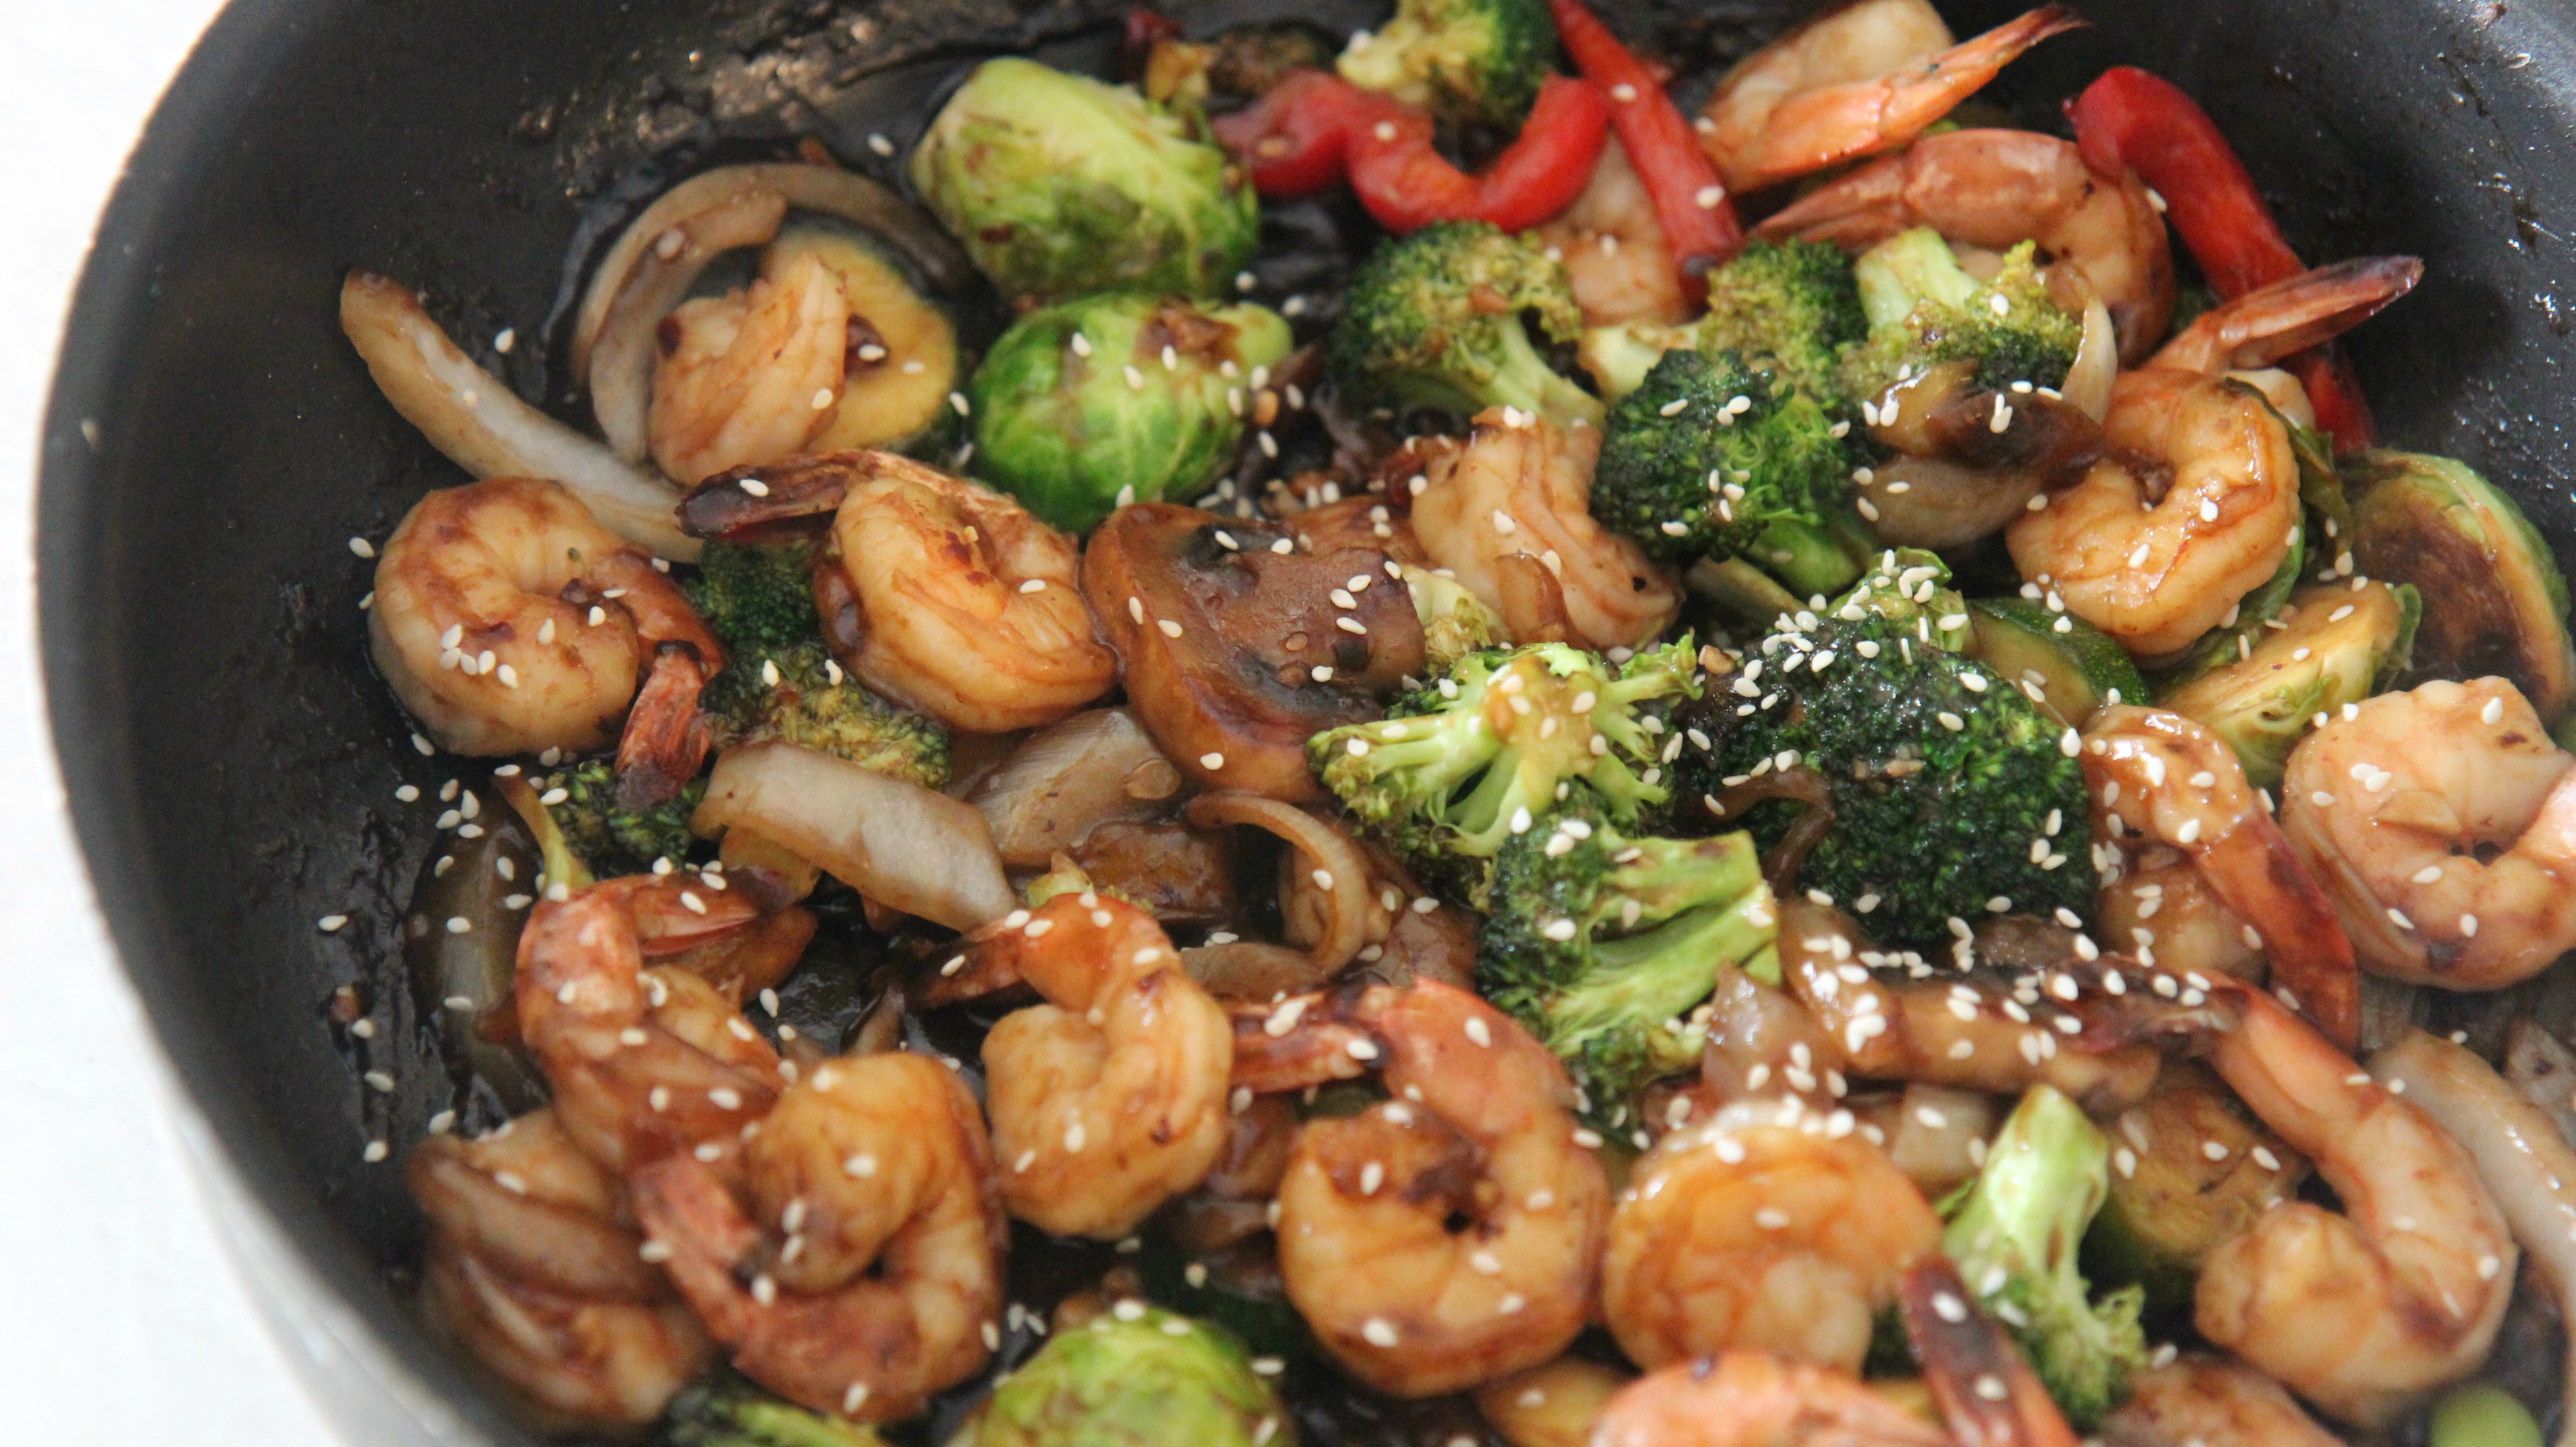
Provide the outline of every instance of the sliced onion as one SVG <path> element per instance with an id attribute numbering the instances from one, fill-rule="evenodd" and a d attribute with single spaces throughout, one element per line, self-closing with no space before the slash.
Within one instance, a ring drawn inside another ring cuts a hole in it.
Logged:
<path id="1" fill-rule="evenodd" d="M 1164 814 L 1182 785 L 1181 776 L 1128 709 L 1112 707 L 1077 714 L 1031 734 L 1009 758 L 988 773 L 969 797 L 986 818 L 1004 863 L 1018 867 L 1043 867 L 1057 853 L 1073 849 L 1097 825 L 1113 821 L 1149 819 Z"/>
<path id="2" fill-rule="evenodd" d="M 956 929 L 969 929 L 1010 912 L 1016 905 L 982 815 L 960 801 L 830 756 L 773 741 L 728 750 L 719 757 L 705 797 L 691 821 L 692 829 L 709 836 L 739 823 L 808 860 L 880 904 Z"/>
<path id="3" fill-rule="evenodd" d="M 1186 814 L 1191 823 L 1202 828 L 1245 826 L 1263 829 L 1289 844 L 1298 856 L 1299 876 L 1317 889 L 1322 906 L 1306 951 L 1319 980 L 1343 968 L 1369 940 L 1368 862 L 1356 844 L 1338 827 L 1294 805 L 1246 791 L 1219 791 L 1193 799 Z"/>
<path id="4" fill-rule="evenodd" d="M 681 492 L 656 473 L 636 467 L 597 442 L 535 409 L 465 356 L 433 321 L 410 290 L 376 274 L 351 272 L 341 296 L 341 325 L 388 401 L 442 453 L 477 478 L 520 476 L 556 481 L 580 498 L 604 527 L 663 558 L 694 562 L 702 545 L 679 529 L 676 512 Z"/>
<path id="5" fill-rule="evenodd" d="M 1330 978 L 1331 971 L 1317 969 L 1313 955 L 1282 945 L 1245 941 L 1232 941 L 1181 950 L 1184 970 L 1210 994 L 1229 1001 L 1268 1001 L 1314 989 Z"/>
<path id="6" fill-rule="evenodd" d="M 716 254 L 733 247 L 764 244 L 774 237 L 787 208 L 834 216 L 888 241 L 919 269 L 933 290 L 952 290 L 973 280 L 972 265 L 938 225 L 892 190 L 864 176 L 829 166 L 778 163 L 723 167 L 694 177 L 661 196 L 628 226 L 597 269 L 577 313 L 571 347 L 572 372 L 589 388 L 602 429 L 622 456 L 643 457 L 654 330 Z M 776 205 L 763 230 L 760 214 Z"/>
<path id="7" fill-rule="evenodd" d="M 612 450 L 633 461 L 645 458 L 649 443 L 649 412 L 660 322 L 683 300 L 707 265 L 726 251 L 764 244 L 775 236 L 788 209 L 784 197 L 769 189 L 753 188 L 726 193 L 659 232 L 612 299 L 583 376 L 591 394 L 594 416 Z"/>
<path id="8" fill-rule="evenodd" d="M 2111 391 L 2119 365 L 2118 337 L 2106 304 L 2097 298 L 2088 301 L 2083 316 L 2083 331 L 2077 352 L 2059 390 L 2063 397 L 2097 423 L 2107 415 Z"/>

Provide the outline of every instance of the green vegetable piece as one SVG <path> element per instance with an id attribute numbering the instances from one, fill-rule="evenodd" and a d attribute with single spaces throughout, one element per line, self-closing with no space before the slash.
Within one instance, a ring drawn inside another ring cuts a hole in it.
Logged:
<path id="1" fill-rule="evenodd" d="M 1425 634 L 1425 674 L 1446 675 L 1469 654 L 1510 645 L 1500 617 L 1460 583 L 1433 570 L 1401 564 L 1402 574 Z"/>
<path id="2" fill-rule="evenodd" d="M 664 1419 L 663 1447 L 880 1447 L 880 1436 L 865 1426 L 803 1410 L 738 1379 L 692 1385 L 674 1398 Z"/>
<path id="3" fill-rule="evenodd" d="M 1516 130 L 1527 115 L 1545 78 L 1555 69 L 1558 52 L 1557 30 L 1545 0 L 1399 0 L 1395 14 L 1374 33 L 1357 33 L 1336 64 L 1341 77 L 1355 85 L 1382 92 L 1451 120 L 1480 122 L 1508 133 Z"/>
<path id="4" fill-rule="evenodd" d="M 1698 1069 L 1703 1040 L 1673 1025 L 1709 996 L 1722 969 L 1739 968 L 1768 984 L 1778 984 L 1777 912 L 1752 839 L 1741 832 L 1693 840 L 1622 836 L 1588 800 L 1505 842 L 1495 861 L 1491 913 L 1479 932 L 1477 982 L 1485 996 L 1529 1026 L 1585 1087 L 1592 1114 L 1605 1124 L 1635 1119 L 1644 1088 L 1661 1078 Z"/>
<path id="5" fill-rule="evenodd" d="M 2160 696 L 2159 705 L 2209 726 L 2235 750 L 2251 783 L 2264 788 L 2278 786 L 2289 756 L 2316 717 L 2372 695 L 2405 671 L 2424 611 L 2416 588 L 2372 579 L 2357 591 L 2345 585 L 2321 585 L 2299 592 L 2277 621 L 2240 659 Z"/>
<path id="6" fill-rule="evenodd" d="M 1693 741 L 1675 756 L 1674 793 L 1685 800 L 1716 796 L 1788 762 L 1813 769 L 1829 793 L 1836 818 L 1799 870 L 1798 883 L 1864 910 L 1871 932 L 1891 947 L 1948 950 L 1957 925 L 1998 912 L 2091 914 L 2097 878 L 2084 825 L 2091 807 L 2071 731 L 1985 665 L 1957 655 L 1968 644 L 1968 613 L 1937 557 L 1895 550 L 1841 600 L 1782 620 L 1723 687 L 1678 710 L 1674 725 Z M 1781 841 L 1808 806 L 1769 798 L 1733 818 L 1767 848 Z"/>
<path id="7" fill-rule="evenodd" d="M 1865 343 L 1842 356 L 1839 375 L 1844 392 L 1855 398 L 1875 398 L 1901 378 L 1953 361 L 1973 362 L 1976 385 L 2000 391 L 2018 382 L 2050 388 L 2062 383 L 2080 345 L 2083 324 L 2051 300 L 2029 241 L 2010 249 L 1993 279 L 1978 283 L 1959 266 L 1947 243 L 1926 227 L 1885 240 L 1854 264 L 1871 330 Z"/>
<path id="8" fill-rule="evenodd" d="M 2150 660 L 2162 692 L 2172 691 L 2212 671 L 2240 661 L 2251 648 L 2273 631 L 2269 625 L 2278 617 L 2299 584 L 2308 557 L 2305 529 L 2293 534 L 2287 552 L 2271 577 L 2239 600 L 2232 618 L 2177 653 Z"/>
<path id="9" fill-rule="evenodd" d="M 821 627 L 812 591 L 811 566 L 815 544 L 802 540 L 768 544 L 705 543 L 696 575 L 681 585 L 695 608 L 730 654 L 782 650 L 822 640 Z"/>
<path id="10" fill-rule="evenodd" d="M 1739 558 L 1703 559 L 1691 565 L 1685 573 L 1685 582 L 1692 591 L 1712 600 L 1730 619 L 1755 630 L 1768 631 L 1781 616 L 1793 614 L 1802 606 L 1801 600 L 1768 574 Z"/>
<path id="11" fill-rule="evenodd" d="M 544 807 L 569 849 L 596 878 L 611 878 L 645 872 L 657 859 L 684 862 L 695 839 L 687 823 L 704 793 L 705 779 L 693 779 L 671 800 L 644 810 L 631 810 L 618 802 L 613 759 L 601 757 L 582 761 L 545 778 L 539 787 L 544 796 L 560 789 L 565 797 Z M 549 878 L 558 877 L 550 864 Z"/>
<path id="12" fill-rule="evenodd" d="M 1513 836 L 1527 834 L 1579 795 L 1622 829 L 1648 827 L 1671 796 L 1660 782 L 1666 711 L 1699 690 L 1693 644 L 1687 639 L 1643 651 L 1622 668 L 1568 645 L 1548 643 L 1467 655 L 1444 677 L 1393 704 L 1388 719 L 1330 729 L 1309 740 L 1308 757 L 1316 775 L 1364 827 L 1451 895 L 1483 908 L 1494 857 Z M 1528 713 L 1502 706 L 1503 697 L 1529 704 Z"/>
<path id="13" fill-rule="evenodd" d="M 2005 680 L 2040 691 L 2034 702 L 2057 721 L 2081 729 L 2097 708 L 2114 702 L 2145 703 L 2151 696 L 2146 682 L 2128 655 L 2115 640 L 2071 613 L 2046 608 L 2042 602 L 2016 597 L 1972 601 L 1973 636 L 1965 651 Z"/>
<path id="14" fill-rule="evenodd" d="M 1606 396 L 1615 400 L 1640 386 L 1660 357 L 1677 348 L 1712 356 L 1731 350 L 1757 369 L 1770 373 L 1782 388 L 1808 396 L 1839 419 L 1850 414 L 1850 402 L 1837 373 L 1839 352 L 1866 337 L 1868 325 L 1855 284 L 1852 262 L 1830 242 L 1754 242 L 1708 277 L 1708 307 L 1700 319 L 1678 327 L 1632 322 L 1586 332 L 1580 358 Z"/>
<path id="15" fill-rule="evenodd" d="M 982 64 L 934 118 L 908 163 L 911 181 L 926 203 L 1005 297 L 1051 300 L 1104 290 L 1223 296 L 1254 253 L 1258 229 L 1258 200 L 1228 153 L 1208 139 L 1196 111 L 1172 110 L 1133 91 L 1015 57 L 1001 57 Z"/>
<path id="16" fill-rule="evenodd" d="M 2412 653 L 2415 676 L 2466 679 L 2494 675 L 2512 680 L 2546 723 L 2556 723 L 2576 704 L 2576 654 L 2567 634 L 2568 586 L 2546 542 L 2510 498 L 2459 461 L 2382 449 L 2347 460 L 2344 477 L 2355 511 L 2347 543 L 2361 575 L 2414 585 L 2437 604 L 2424 616 Z"/>
<path id="17" fill-rule="evenodd" d="M 2188 1308 L 2194 1300 L 2200 1265 L 2217 1246 L 2242 1232 L 2271 1207 L 2295 1194 L 2309 1167 L 2305 1159 L 2262 1126 L 2212 1072 L 2197 1063 L 2167 1064 L 2148 1097 L 2113 1124 L 2122 1167 L 2109 1177 L 2107 1201 L 2082 1242 L 2083 1269 L 2099 1282 L 2137 1284 L 2158 1308 Z M 2212 1161 L 2204 1143 L 2225 1148 L 2225 1156 Z"/>
<path id="18" fill-rule="evenodd" d="M 1989 1147 L 1985 1166 L 1945 1230 L 1944 1248 L 1985 1307 L 2005 1323 L 2041 1380 L 2078 1432 L 2090 1432 L 2127 1396 L 2129 1374 L 2145 1365 L 2147 1350 L 2138 1318 L 2144 1293 L 2132 1286 L 2093 1301 L 2077 1264 L 2077 1247 L 2108 1193 L 2110 1147 L 2078 1107 L 2055 1089 L 2042 1085 L 2030 1088 Z"/>
<path id="19" fill-rule="evenodd" d="M 2540 1447 L 2544 1440 L 2538 1423 L 2524 1403 L 2500 1387 L 2486 1383 L 2469 1383 L 2449 1389 L 2435 1403 L 2430 1414 L 2426 1447 Z"/>
<path id="20" fill-rule="evenodd" d="M 1533 412 L 1560 425 L 1601 423 L 1602 403 L 1550 367 L 1533 342 L 1523 315 L 1533 316 L 1548 339 L 1571 340 L 1581 327 L 1565 267 L 1536 247 L 1483 222 L 1449 222 L 1383 243 L 1351 276 L 1341 316 L 1331 336 L 1327 362 L 1332 373 L 1363 405 L 1393 409 L 1432 407 L 1472 413 L 1503 405 Z"/>
<path id="21" fill-rule="evenodd" d="M 1252 1370 L 1250 1355 L 1230 1334 L 1161 1309 L 1124 1305 L 1057 1335 L 1014 1372 L 1001 1379 L 975 1421 L 953 1443 L 962 1447 L 1295 1447 L 1295 1429 L 1271 1385 Z"/>
<path id="22" fill-rule="evenodd" d="M 1283 360 L 1293 344 L 1287 323 L 1268 309 L 1250 304 L 1215 307 L 1130 293 L 1087 297 L 1034 311 L 999 337 L 968 383 L 978 474 L 1010 492 L 1046 522 L 1065 531 L 1086 532 L 1124 503 L 1191 493 L 1231 465 L 1243 436 L 1243 375 Z"/>
<path id="23" fill-rule="evenodd" d="M 951 736 L 939 721 L 895 705 L 858 683 L 835 665 L 819 640 L 778 649 L 736 652 L 704 691 L 700 705 L 713 724 L 718 749 L 774 739 L 856 763 L 879 773 L 934 789 L 944 788 L 951 776 Z"/>
<path id="24" fill-rule="evenodd" d="M 1774 388 L 1770 376 L 1747 366 L 1739 353 L 1665 352 L 1640 387 L 1618 401 L 1609 414 L 1590 504 L 1594 518 L 1664 561 L 1717 553 L 1746 557 L 1802 595 L 1838 592 L 1861 571 L 1828 530 L 1826 517 L 1848 504 L 1852 455 L 1827 410 L 1802 392 Z"/>

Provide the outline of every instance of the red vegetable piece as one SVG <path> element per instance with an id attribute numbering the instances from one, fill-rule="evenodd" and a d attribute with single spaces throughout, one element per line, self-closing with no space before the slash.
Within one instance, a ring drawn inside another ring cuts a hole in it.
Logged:
<path id="1" fill-rule="evenodd" d="M 1721 179 L 1654 71 L 1630 51 L 1578 0 L 1550 0 L 1563 44 L 1583 74 L 1612 100 L 1610 122 L 1650 195 L 1687 294 L 1703 291 L 1705 272 L 1732 257 L 1742 247 L 1743 229 Z"/>
<path id="2" fill-rule="evenodd" d="M 1292 72 L 1247 108 L 1213 120 L 1217 138 L 1246 163 L 1258 193 L 1277 199 L 1293 199 L 1318 193 L 1346 179 L 1347 129 L 1357 118 L 1355 101 L 1365 95 L 1328 72 L 1302 68 Z"/>
<path id="3" fill-rule="evenodd" d="M 2087 166 L 2106 175 L 2132 168 L 2166 203 L 2168 218 L 2222 301 L 2307 270 L 2286 240 L 2243 163 L 2208 113 L 2174 84 L 2133 66 L 2109 69 L 2066 107 Z M 2330 345 L 2298 355 L 2285 363 L 2299 375 L 2322 428 L 2332 434 L 2339 452 L 2370 447 L 2376 430 L 2356 379 L 2338 350 Z"/>
<path id="4" fill-rule="evenodd" d="M 1586 186 L 1608 136 L 1611 108 L 1596 86 L 1571 78 L 1552 75 L 1544 84 L 1518 138 L 1480 175 L 1469 177 L 1432 147 L 1432 119 L 1424 112 L 1373 97 L 1383 115 L 1349 137 L 1349 167 L 1353 187 L 1374 218 L 1393 232 L 1406 233 L 1443 220 L 1485 220 L 1510 233 L 1536 226 L 1570 206 Z"/>

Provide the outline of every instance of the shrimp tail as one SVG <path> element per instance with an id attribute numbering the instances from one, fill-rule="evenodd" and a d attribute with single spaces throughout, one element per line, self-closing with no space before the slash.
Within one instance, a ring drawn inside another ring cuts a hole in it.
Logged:
<path id="1" fill-rule="evenodd" d="M 1975 1304 L 1976 1300 L 1949 1259 L 1935 1252 L 1908 1269 L 1900 1286 L 1899 1305 L 1904 1324 L 1943 1417 L 1957 1441 L 1997 1447 L 2076 1447 L 2078 1437 L 2004 1329 Z"/>
<path id="2" fill-rule="evenodd" d="M 1232 1085 L 1261 1095 L 1296 1090 L 1364 1075 L 1384 1052 L 1385 1042 L 1361 1015 L 1376 1013 L 1366 995 L 1387 987 L 1356 984 L 1332 991 L 1309 993 L 1276 1003 L 1239 1002 L 1227 1006 L 1233 1033 Z"/>
<path id="3" fill-rule="evenodd" d="M 854 481 L 871 474 L 856 464 L 863 454 L 835 453 L 794 459 L 766 466 L 746 466 L 715 474 L 691 489 L 679 505 L 680 526 L 692 536 L 735 543 L 761 543 L 819 536 L 830 524 Z"/>
<path id="4" fill-rule="evenodd" d="M 757 1306 L 734 1273 L 761 1247 L 761 1233 L 715 1174 L 687 1155 L 673 1155 L 636 1170 L 628 1177 L 633 1210 L 654 1255 L 668 1254 L 664 1264 L 670 1278 L 715 1336 L 730 1343 L 747 1333 Z"/>
<path id="5" fill-rule="evenodd" d="M 657 646 L 646 679 L 638 692 L 622 734 L 616 759 L 617 801 L 622 808 L 641 811 L 673 799 L 699 773 L 713 741 L 712 723 L 697 707 L 707 677 L 705 664 L 695 643 L 668 640 Z"/>
<path id="6" fill-rule="evenodd" d="M 2210 845 L 2203 856 L 2203 875 L 2230 909 L 2245 919 L 2262 921 L 2261 933 L 2271 969 L 2271 982 L 2340 1050 L 2350 1054 L 2359 1038 L 2359 973 L 2354 950 L 2328 898 L 2296 856 L 2276 823 L 2268 815 L 2252 815 Z"/>
<path id="7" fill-rule="evenodd" d="M 2421 260 L 2410 255 L 2356 258 L 2302 272 L 2228 300 L 2180 331 L 2148 364 L 2213 374 L 2227 370 L 2265 367 L 2328 342 L 2353 329 L 2411 291 L 2424 274 Z"/>

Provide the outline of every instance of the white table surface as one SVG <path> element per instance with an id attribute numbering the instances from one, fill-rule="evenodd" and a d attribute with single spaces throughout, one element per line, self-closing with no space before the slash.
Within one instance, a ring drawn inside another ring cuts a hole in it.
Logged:
<path id="1" fill-rule="evenodd" d="M 37 427 L 68 296 L 98 214 L 151 105 L 213 13 L 218 0 L 7 0 L 0 15 L 0 193 L 16 197 L 0 236 L 0 650 L 0 984 L 0 1242 L 0 1393 L 8 1420 L 0 1439 L 27 1444 L 189 1443 L 197 1447 L 318 1447 L 339 1441 L 307 1400 L 225 1254 L 183 1150 L 176 1101 L 126 981 L 115 967 L 70 838 L 42 717 L 34 643 L 31 530 Z"/>

